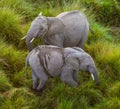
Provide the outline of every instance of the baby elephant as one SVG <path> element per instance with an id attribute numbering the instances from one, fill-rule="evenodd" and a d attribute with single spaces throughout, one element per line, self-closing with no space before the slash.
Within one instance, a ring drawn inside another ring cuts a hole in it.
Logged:
<path id="1" fill-rule="evenodd" d="M 76 86 L 78 85 L 77 81 L 78 73 L 79 70 L 84 71 L 89 71 L 92 76 L 93 80 L 95 80 L 97 85 L 98 83 L 99 85 L 98 72 L 95 65 L 93 60 L 90 55 L 85 52 L 85 51 L 78 47 L 74 47 L 70 48 L 71 47 L 63 48 L 59 47 L 50 45 L 41 45 L 43 46 L 39 46 L 32 50 L 28 55 L 26 59 L 26 70 L 27 68 L 28 62 L 32 69 L 33 87 L 34 90 L 40 91 L 43 87 L 45 83 L 48 79 L 48 77 L 53 77 L 60 76 L 60 79 L 64 82 L 69 84 L 72 86 Z M 39 79 L 40 79 L 40 83 L 38 84 Z"/>

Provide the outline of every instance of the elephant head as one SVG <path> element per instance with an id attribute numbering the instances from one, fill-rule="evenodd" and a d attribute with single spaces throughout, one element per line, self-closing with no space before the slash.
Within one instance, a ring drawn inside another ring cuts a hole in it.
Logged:
<path id="1" fill-rule="evenodd" d="M 84 52 L 80 52 L 82 53 L 78 52 L 78 53 L 73 53 L 67 56 L 66 63 L 70 63 L 67 65 L 71 65 L 73 69 L 77 70 L 76 69 L 83 71 L 89 72 L 91 75 L 94 81 L 95 80 L 96 81 L 96 85 L 100 85 L 99 84 L 98 72 L 94 62 L 91 56 L 88 54 Z"/>
<path id="2" fill-rule="evenodd" d="M 35 38 L 36 37 L 42 37 L 46 34 L 48 30 L 48 26 L 46 17 L 45 17 L 40 14 L 39 13 L 38 17 L 35 18 L 35 19 L 31 24 L 30 28 L 27 33 L 27 35 L 23 38 L 26 38 L 26 43 L 29 50 L 30 52 L 32 49 L 32 42 Z"/>
<path id="3" fill-rule="evenodd" d="M 27 38 L 26 39 L 26 43 L 29 50 L 30 52 L 32 49 L 32 41 L 37 37 L 53 36 L 57 35 L 58 34 L 63 33 L 65 26 L 61 20 L 55 17 L 47 17 L 43 16 L 40 14 L 39 13 L 38 17 L 35 18 L 31 24 L 30 29 L 28 31 L 26 36 L 21 39 Z M 54 44 L 49 42 L 50 45 L 54 45 Z M 53 39 L 55 38 L 51 39 L 49 40 L 55 40 Z"/>

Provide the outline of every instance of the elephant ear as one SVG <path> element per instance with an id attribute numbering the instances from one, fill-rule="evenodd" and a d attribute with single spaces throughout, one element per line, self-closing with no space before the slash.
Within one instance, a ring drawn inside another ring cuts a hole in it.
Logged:
<path id="1" fill-rule="evenodd" d="M 64 29 L 65 29 L 65 26 L 64 23 L 59 19 L 58 18 L 54 18 L 53 20 L 52 18 L 47 18 L 47 21 L 48 21 L 49 30 L 48 29 L 47 36 L 52 36 L 56 34 L 60 34 L 63 33 Z M 52 19 L 52 20 L 51 19 Z"/>
<path id="2" fill-rule="evenodd" d="M 79 59 L 80 55 L 81 54 L 75 53 L 72 53 L 68 54 L 68 55 L 65 59 L 65 63 L 66 65 L 70 65 L 72 68 L 76 70 L 77 69 L 79 69 L 80 61 Z"/>

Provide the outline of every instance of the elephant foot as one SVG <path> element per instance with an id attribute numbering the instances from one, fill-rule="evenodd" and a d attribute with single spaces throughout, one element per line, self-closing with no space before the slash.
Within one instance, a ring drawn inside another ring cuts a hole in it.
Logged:
<path id="1" fill-rule="evenodd" d="M 35 94 L 38 96 L 40 96 L 43 90 L 42 89 L 40 90 L 36 90 Z"/>
<path id="2" fill-rule="evenodd" d="M 35 89 L 31 88 L 31 90 L 34 92 L 38 90 Z"/>

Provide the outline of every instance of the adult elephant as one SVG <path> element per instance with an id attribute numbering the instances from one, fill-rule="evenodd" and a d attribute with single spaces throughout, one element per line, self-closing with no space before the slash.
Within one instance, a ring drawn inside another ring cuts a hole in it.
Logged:
<path id="1" fill-rule="evenodd" d="M 45 41 L 45 44 L 54 45 L 61 47 L 68 47 L 77 46 L 83 49 L 84 47 L 84 45 L 87 39 L 89 28 L 89 24 L 87 20 L 87 19 L 84 14 L 79 11 L 75 10 L 73 11 L 71 11 L 62 13 L 55 17 L 48 17 L 42 16 L 40 13 L 31 24 L 31 26 L 27 33 L 27 35 L 23 38 L 26 38 L 26 43 L 29 50 L 30 52 L 32 49 L 32 41 L 33 41 L 35 37 L 43 37 Z"/>

